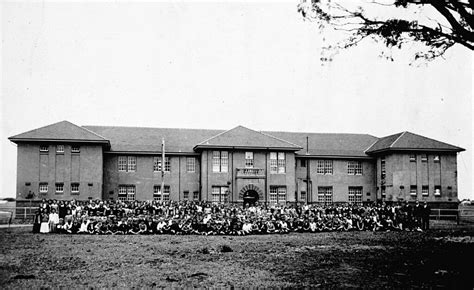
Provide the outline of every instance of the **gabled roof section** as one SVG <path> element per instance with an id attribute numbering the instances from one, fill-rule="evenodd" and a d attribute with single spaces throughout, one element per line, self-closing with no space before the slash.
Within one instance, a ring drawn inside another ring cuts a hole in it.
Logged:
<path id="1" fill-rule="evenodd" d="M 465 150 L 465 149 L 429 138 L 406 131 L 401 133 L 381 138 L 365 152 L 371 154 L 379 152 L 394 150 L 400 150 L 439 151 L 443 151 L 460 152 Z"/>
<path id="2" fill-rule="evenodd" d="M 165 150 L 169 153 L 194 153 L 193 148 L 198 143 L 224 131 L 224 130 L 187 129 L 179 128 L 159 128 L 137 127 L 101 126 L 82 126 L 105 137 L 111 141 L 111 153 L 116 152 L 133 152 L 152 153 L 161 152 L 162 139 L 165 139 Z"/>
<path id="3" fill-rule="evenodd" d="M 324 158 L 343 157 L 368 158 L 369 157 L 364 151 L 378 140 L 378 138 L 371 135 L 365 134 L 339 133 L 314 133 L 292 132 L 265 132 L 271 135 L 282 139 L 289 140 L 294 143 L 299 145 L 302 149 L 296 152 L 298 156 L 315 156 Z"/>
<path id="4" fill-rule="evenodd" d="M 208 148 L 242 148 L 265 149 L 275 148 L 275 149 L 296 151 L 301 149 L 302 147 L 298 145 L 263 132 L 258 132 L 242 126 L 238 126 L 230 130 L 218 134 L 196 145 L 193 149 Z"/>
<path id="5" fill-rule="evenodd" d="M 100 143 L 109 144 L 109 140 L 85 128 L 76 125 L 68 121 L 63 121 L 56 123 L 19 134 L 8 138 L 10 140 L 16 143 L 20 142 L 43 141 L 53 141 L 51 142 L 60 141 L 83 142 Z"/>

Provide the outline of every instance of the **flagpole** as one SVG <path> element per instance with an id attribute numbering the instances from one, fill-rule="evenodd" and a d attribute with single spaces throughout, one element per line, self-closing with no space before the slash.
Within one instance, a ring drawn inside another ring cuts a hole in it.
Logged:
<path id="1" fill-rule="evenodd" d="M 165 141 L 163 137 L 162 140 L 162 151 L 161 170 L 162 179 L 161 186 L 161 190 L 160 201 L 161 203 L 164 199 L 164 184 L 165 166 Z"/>

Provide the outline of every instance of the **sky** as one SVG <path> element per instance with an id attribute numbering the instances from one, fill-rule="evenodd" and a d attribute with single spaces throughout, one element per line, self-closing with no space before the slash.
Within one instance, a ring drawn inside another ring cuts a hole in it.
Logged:
<path id="1" fill-rule="evenodd" d="M 80 125 L 139 126 L 152 127 L 226 129 L 241 125 L 257 130 L 309 132 L 362 133 L 381 137 L 404 131 L 409 131 L 467 149 L 458 155 L 459 198 L 474 199 L 472 162 L 473 152 L 472 53 L 461 46 L 456 46 L 434 62 L 410 66 L 411 55 L 400 51 L 393 62 L 379 57 L 380 44 L 366 42 L 357 47 L 342 51 L 329 63 L 321 63 L 321 49 L 326 39 L 313 22 L 304 21 L 295 9 L 299 1 L 221 2 L 200 3 L 184 1 L 164 2 L 52 2 L 4 1 L 0 3 L 1 24 L 0 173 L 0 197 L 15 197 L 16 145 L 6 139 L 10 136 L 64 120 Z"/>

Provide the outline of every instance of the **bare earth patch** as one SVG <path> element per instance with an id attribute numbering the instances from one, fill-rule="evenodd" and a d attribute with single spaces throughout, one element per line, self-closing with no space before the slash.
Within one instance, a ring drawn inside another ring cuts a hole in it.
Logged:
<path id="1" fill-rule="evenodd" d="M 459 233 L 437 232 L 424 233 L 412 232 L 362 232 L 274 235 L 237 237 L 227 236 L 122 236 L 34 235 L 24 228 L 0 230 L 0 288 L 55 287 L 239 287 L 247 286 L 268 287 L 359 287 L 369 288 L 392 287 L 433 287 L 472 288 L 474 284 L 470 264 L 474 259 L 474 245 L 471 241 L 474 231 Z"/>

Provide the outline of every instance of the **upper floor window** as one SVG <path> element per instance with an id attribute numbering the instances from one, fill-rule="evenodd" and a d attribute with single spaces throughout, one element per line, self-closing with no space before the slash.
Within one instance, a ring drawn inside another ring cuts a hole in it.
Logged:
<path id="1" fill-rule="evenodd" d="M 154 164 L 153 168 L 154 172 L 158 172 L 162 171 L 162 157 L 154 157 Z M 170 162 L 170 158 L 165 156 L 165 162 L 164 171 L 166 172 L 170 172 L 170 168 L 171 166 Z"/>
<path id="2" fill-rule="evenodd" d="M 128 172 L 135 172 L 136 170 L 136 157 L 134 156 L 119 156 L 118 159 L 118 169 L 119 171 Z"/>
<path id="3" fill-rule="evenodd" d="M 301 159 L 300 162 L 300 166 L 302 167 L 306 167 L 306 160 L 305 159 Z"/>
<path id="4" fill-rule="evenodd" d="M 412 162 L 416 162 L 416 155 L 414 154 L 410 154 L 409 157 L 409 161 Z"/>
<path id="5" fill-rule="evenodd" d="M 381 159 L 381 179 L 384 180 L 386 176 L 385 160 L 385 159 L 383 156 Z"/>
<path id="6" fill-rule="evenodd" d="M 248 168 L 253 168 L 254 164 L 254 157 L 253 152 L 245 152 L 245 167 Z"/>
<path id="7" fill-rule="evenodd" d="M 440 162 L 440 156 L 438 155 L 434 155 L 433 157 L 433 161 L 436 162 Z"/>
<path id="8" fill-rule="evenodd" d="M 188 172 L 195 172 L 196 168 L 195 170 L 196 164 L 196 158 L 192 157 L 187 157 L 186 162 L 187 173 Z"/>
<path id="9" fill-rule="evenodd" d="M 56 148 L 56 153 L 64 153 L 64 145 L 57 145 Z"/>
<path id="10" fill-rule="evenodd" d="M 317 160 L 317 174 L 333 174 L 333 161 L 331 160 Z"/>
<path id="11" fill-rule="evenodd" d="M 351 175 L 362 175 L 362 162 L 360 161 L 348 161 L 348 174 Z"/>
<path id="12" fill-rule="evenodd" d="M 42 152 L 48 152 L 49 151 L 49 147 L 46 145 L 40 145 L 40 147 L 39 151 Z"/>
<path id="13" fill-rule="evenodd" d="M 427 162 L 428 160 L 428 159 L 426 154 L 422 154 L 421 157 L 421 161 L 423 162 Z"/>
<path id="14" fill-rule="evenodd" d="M 213 172 L 228 172 L 228 152 L 226 151 L 213 151 L 212 160 Z"/>
<path id="15" fill-rule="evenodd" d="M 78 146 L 72 146 L 71 148 L 71 152 L 74 153 L 80 153 L 80 147 Z"/>
<path id="16" fill-rule="evenodd" d="M 283 152 L 270 152 L 270 173 L 285 173 L 286 171 L 286 162 L 285 153 Z"/>

